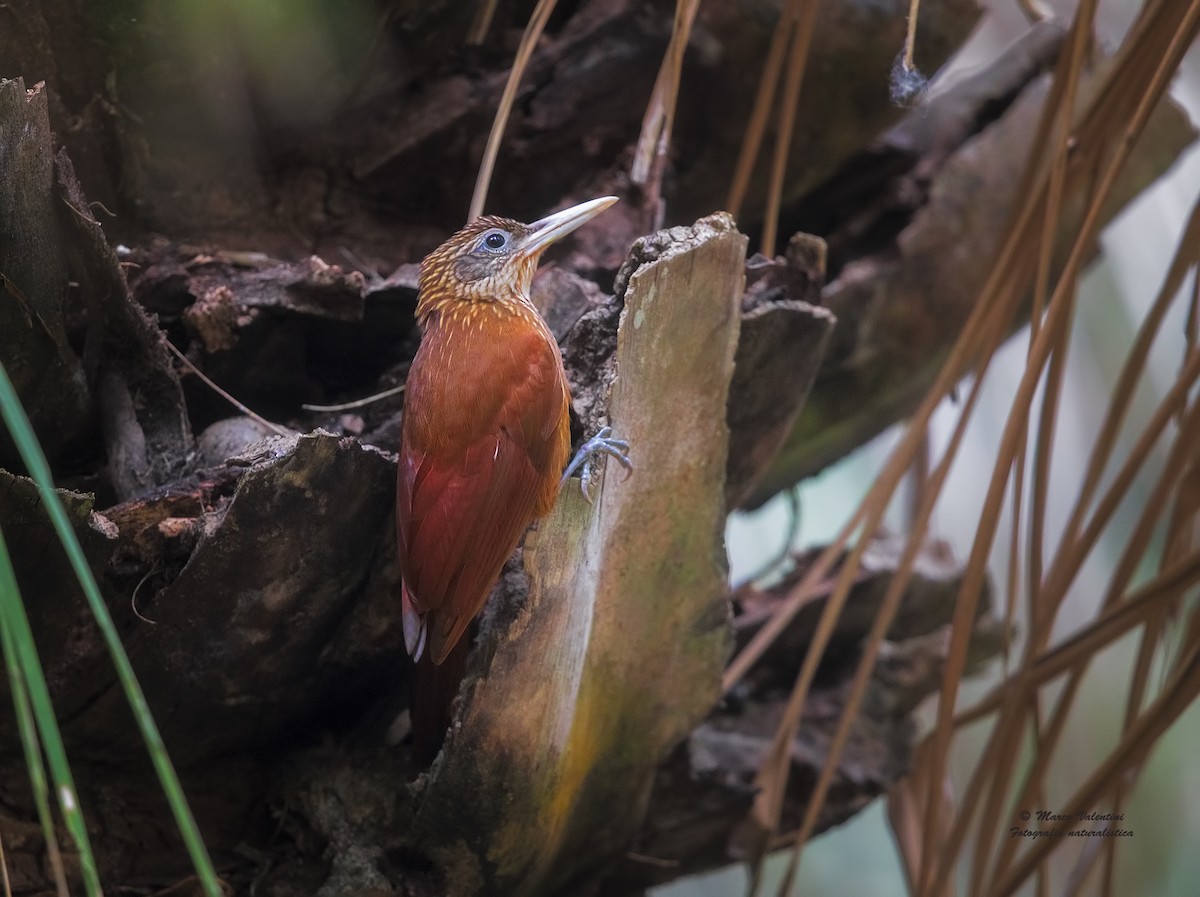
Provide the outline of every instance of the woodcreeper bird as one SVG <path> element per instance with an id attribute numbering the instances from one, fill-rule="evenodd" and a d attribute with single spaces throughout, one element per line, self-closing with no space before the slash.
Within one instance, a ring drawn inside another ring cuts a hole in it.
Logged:
<path id="1" fill-rule="evenodd" d="M 470 640 L 463 637 L 484 604 L 505 563 L 532 522 L 552 510 L 561 486 L 576 469 L 583 467 L 582 490 L 590 502 L 591 457 L 608 453 L 629 470 L 628 443 L 611 437 L 608 427 L 586 442 L 564 472 L 570 449 L 569 390 L 558 344 L 530 299 L 530 284 L 543 250 L 617 201 L 613 196 L 588 201 L 528 225 L 491 215 L 474 220 L 427 256 L 421 264 L 416 315 L 424 334 L 408 375 L 398 470 L 397 511 L 404 630 L 407 652 L 417 661 L 411 705 L 415 753 L 432 760 L 449 724 L 449 708 L 463 674 Z"/>

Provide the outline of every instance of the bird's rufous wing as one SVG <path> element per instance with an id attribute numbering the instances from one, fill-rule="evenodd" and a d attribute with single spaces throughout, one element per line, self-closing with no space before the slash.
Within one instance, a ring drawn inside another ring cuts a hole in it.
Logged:
<path id="1" fill-rule="evenodd" d="M 491 365 L 487 382 L 472 385 L 502 397 L 498 409 L 470 426 L 469 439 L 447 440 L 443 432 L 423 432 L 425 422 L 437 427 L 437 416 L 415 415 L 411 427 L 407 420 L 399 465 L 397 504 L 406 616 L 423 618 L 422 645 L 410 640 L 409 649 L 427 649 L 438 664 L 464 633 L 471 620 L 479 613 L 496 578 L 531 522 L 551 504 L 569 445 L 566 392 L 556 351 L 540 351 L 534 343 L 527 365 Z M 406 636 L 410 638 L 411 619 L 406 619 Z M 469 386 L 460 401 L 470 401 Z"/>

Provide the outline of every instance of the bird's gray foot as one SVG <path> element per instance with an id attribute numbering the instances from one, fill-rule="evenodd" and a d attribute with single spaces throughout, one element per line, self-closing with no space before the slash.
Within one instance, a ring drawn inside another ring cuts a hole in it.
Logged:
<path id="1" fill-rule="evenodd" d="M 603 455 L 610 455 L 629 473 L 634 469 L 627 453 L 631 445 L 626 440 L 611 438 L 612 428 L 605 425 L 597 434 L 586 441 L 580 448 L 564 471 L 560 485 L 560 489 L 576 471 L 580 469 L 581 489 L 585 498 L 589 503 L 593 500 L 589 490 L 593 473 L 593 462 Z"/>

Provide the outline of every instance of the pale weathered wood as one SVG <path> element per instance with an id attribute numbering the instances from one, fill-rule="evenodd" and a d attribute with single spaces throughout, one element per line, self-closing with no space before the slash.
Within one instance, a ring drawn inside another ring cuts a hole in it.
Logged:
<path id="1" fill-rule="evenodd" d="M 595 505 L 588 506 L 572 483 L 525 549 L 530 592 L 522 611 L 480 653 L 492 653 L 486 675 L 469 686 L 455 727 L 429 780 L 418 819 L 424 847 L 445 869 L 451 894 L 475 893 L 479 888 L 545 894 L 620 850 L 637 832 L 659 762 L 712 709 L 730 647 L 723 544 L 725 463 L 728 438 L 725 408 L 738 332 L 746 240 L 725 213 L 649 237 L 627 282 L 609 410 L 614 431 L 631 441 L 636 470 L 628 479 L 611 463 Z"/>

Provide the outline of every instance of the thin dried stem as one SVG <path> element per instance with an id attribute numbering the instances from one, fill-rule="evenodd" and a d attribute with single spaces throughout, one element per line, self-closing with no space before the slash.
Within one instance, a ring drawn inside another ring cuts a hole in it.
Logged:
<path id="1" fill-rule="evenodd" d="M 1000 502 L 1036 384 L 1051 347 L 1064 323 L 1069 303 L 1065 302 L 1066 286 L 1073 283 L 1100 222 L 1101 210 L 1153 108 L 1164 91 L 1194 31 L 1199 4 L 1193 2 L 1150 79 L 1104 173 L 1090 203 L 1047 312 L 1046 326 L 1034 341 L 1030 362 L 1020 383 L 1002 436 L 998 461 L 984 503 L 979 529 L 964 574 L 954 619 L 932 747 L 934 769 L 944 768 L 953 727 L 954 704 L 966 661 L 967 639 L 983 580 L 988 552 L 994 537 Z M 936 830 L 938 805 L 931 793 L 927 803 L 926 830 Z M 949 851 L 933 880 L 935 890 L 949 873 Z M 1028 656 L 1041 647 L 1036 631 L 1030 636 Z M 932 853 L 927 850 L 925 870 L 932 876 Z M 998 736 L 1011 739 L 1014 731 L 1010 728 Z"/>
<path id="2" fill-rule="evenodd" d="M 765 132 L 783 63 L 785 50 L 800 9 L 801 0 L 787 0 L 773 34 L 759 83 L 750 117 L 744 132 L 726 207 L 735 218 L 739 217 Z"/>
<path id="3" fill-rule="evenodd" d="M 1063 815 L 1074 816 L 1097 804 L 1103 794 L 1109 791 L 1127 769 L 1142 762 L 1151 749 L 1174 722 L 1200 695 L 1200 644 L 1190 651 L 1176 674 L 1164 689 L 1163 693 L 1145 713 L 1140 716 L 1115 749 L 1092 773 L 1067 803 Z M 1012 871 L 998 882 L 992 893 L 996 897 L 1008 897 L 1016 891 L 1054 848 L 1056 839 L 1035 839 L 1031 848 Z"/>
<path id="4" fill-rule="evenodd" d="M 281 436 L 293 435 L 291 431 L 268 420 L 250 409 L 218 385 L 207 376 L 181 351 L 168 340 L 164 339 L 167 348 L 190 370 L 215 392 L 244 414 L 264 427 Z"/>
<path id="5" fill-rule="evenodd" d="M 658 73 L 644 117 L 631 168 L 630 177 L 633 182 L 640 185 L 652 184 L 655 188 L 655 199 L 657 199 L 661 173 L 668 152 L 684 57 L 700 0 L 677 0 L 671 38 Z M 656 171 L 660 177 L 653 177 Z"/>
<path id="6" fill-rule="evenodd" d="M 914 60 L 916 31 L 920 5 L 920 0 L 910 0 L 910 4 L 907 22 L 906 34 L 904 44 L 904 63 L 907 69 L 911 70 L 915 68 Z"/>
<path id="7" fill-rule="evenodd" d="M 1070 37 L 1065 48 L 1065 64 L 1058 75 L 1064 84 L 1055 124 L 1056 131 L 1035 275 L 1031 333 L 1035 338 L 1046 303 L 1067 178 L 1067 168 L 1080 76 L 1098 0 L 1085 0 L 1076 13 Z M 1029 537 L 1028 594 L 1030 599 L 1029 620 L 1036 619 L 1036 607 L 1032 605 L 1042 577 L 1045 521 L 1051 451 L 1070 330 L 1064 329 L 1062 338 L 1054 353 L 1042 403 L 1042 413 L 1035 450 L 1035 465 Z M 1075 285 L 1070 284 L 1067 289 L 1073 297 Z"/>
<path id="8" fill-rule="evenodd" d="M 1047 8 L 1038 0 L 1017 0 L 1017 4 L 1030 22 L 1034 23 L 1047 20 L 1053 15 L 1052 11 Z"/>
<path id="9" fill-rule="evenodd" d="M 1026 444 L 1021 444 L 1015 467 L 1013 488 L 1011 494 L 1011 522 L 1003 623 L 1005 637 L 1002 647 L 1002 662 L 1006 675 L 1009 671 L 1011 659 L 1010 649 L 1015 630 L 1016 609 L 1020 592 L 1021 578 L 1021 530 L 1025 472 Z"/>
<path id="10" fill-rule="evenodd" d="M 776 138 L 775 150 L 766 199 L 761 250 L 768 257 L 774 256 L 779 212 L 781 207 L 788 157 L 793 135 L 797 108 L 817 11 L 820 0 L 809 0 L 800 9 L 793 34 Z"/>
<path id="11" fill-rule="evenodd" d="M 465 41 L 470 45 L 477 46 L 483 44 L 493 21 L 498 4 L 498 0 L 480 0 L 476 8 L 476 13 L 469 28 Z"/>
<path id="12" fill-rule="evenodd" d="M 496 114 L 480 165 L 468 215 L 468 221 L 472 221 L 481 216 L 485 206 L 488 189 L 503 136 L 516 96 L 519 85 L 529 61 L 556 4 L 556 0 L 539 0 L 524 32 L 498 106 Z"/>
<path id="13" fill-rule="evenodd" d="M 322 412 L 336 412 L 356 409 L 363 407 L 404 392 L 406 384 L 402 384 L 351 402 L 330 405 L 301 404 L 301 408 L 307 411 Z"/>

